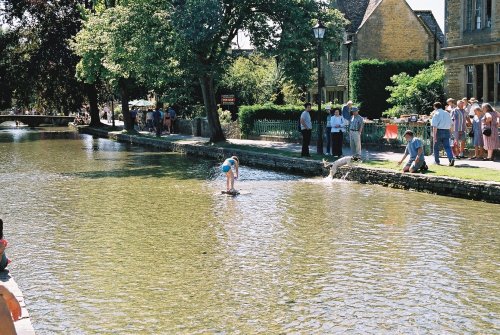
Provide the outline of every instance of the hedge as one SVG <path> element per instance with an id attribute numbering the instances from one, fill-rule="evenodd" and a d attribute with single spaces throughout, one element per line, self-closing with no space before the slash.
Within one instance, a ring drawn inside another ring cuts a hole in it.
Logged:
<path id="1" fill-rule="evenodd" d="M 255 120 L 261 120 L 265 119 L 270 120 L 295 120 L 299 121 L 300 116 L 304 109 L 303 105 L 283 105 L 266 104 L 262 105 L 239 106 L 238 118 L 241 131 L 243 135 L 248 135 L 251 133 L 253 126 Z M 312 106 L 311 117 L 313 121 L 316 120 L 317 114 L 317 106 Z M 326 113 L 323 107 L 322 118 L 326 119 Z"/>
<path id="2" fill-rule="evenodd" d="M 352 90 L 352 100 L 359 102 L 360 114 L 364 117 L 372 119 L 381 117 L 383 112 L 391 107 L 387 100 L 391 94 L 385 88 L 393 85 L 390 79 L 393 75 L 404 72 L 411 76 L 415 76 L 419 71 L 430 66 L 433 62 L 423 61 L 390 61 L 368 60 L 359 60 L 351 63 L 350 68 L 350 78 Z"/>

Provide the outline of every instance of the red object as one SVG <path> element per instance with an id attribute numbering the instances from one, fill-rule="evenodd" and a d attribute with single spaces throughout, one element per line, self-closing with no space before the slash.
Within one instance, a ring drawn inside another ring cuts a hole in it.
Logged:
<path id="1" fill-rule="evenodd" d="M 396 124 L 387 124 L 386 127 L 385 133 L 383 138 L 386 139 L 397 139 L 398 135 L 398 125 Z"/>

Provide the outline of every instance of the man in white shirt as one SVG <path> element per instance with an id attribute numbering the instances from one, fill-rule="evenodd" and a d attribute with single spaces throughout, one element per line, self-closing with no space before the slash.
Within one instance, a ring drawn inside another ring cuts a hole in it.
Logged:
<path id="1" fill-rule="evenodd" d="M 311 138 L 312 130 L 312 122 L 310 114 L 311 108 L 311 103 L 305 103 L 304 106 L 305 110 L 302 113 L 300 119 L 301 132 L 303 137 L 302 149 L 301 156 L 304 157 L 310 157 L 309 146 Z"/>
<path id="2" fill-rule="evenodd" d="M 450 131 L 452 124 L 452 122 L 450 114 L 442 109 L 442 106 L 440 102 L 435 102 L 433 105 L 434 109 L 433 116 L 431 122 L 434 145 L 433 147 L 435 164 L 440 165 L 439 155 L 440 145 L 442 144 L 448 158 L 449 162 L 449 166 L 454 166 L 454 160 L 450 145 Z"/>

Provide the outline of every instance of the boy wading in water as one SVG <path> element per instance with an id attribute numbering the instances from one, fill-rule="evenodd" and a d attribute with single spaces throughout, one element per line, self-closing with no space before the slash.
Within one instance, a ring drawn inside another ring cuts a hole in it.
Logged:
<path id="1" fill-rule="evenodd" d="M 234 180 L 238 178 L 238 173 L 239 161 L 238 157 L 234 156 L 232 156 L 232 157 L 225 160 L 221 167 L 222 173 L 223 171 L 226 175 L 226 192 L 230 193 L 234 193 L 238 192 L 234 189 Z M 235 171 L 233 174 L 233 166 Z"/>

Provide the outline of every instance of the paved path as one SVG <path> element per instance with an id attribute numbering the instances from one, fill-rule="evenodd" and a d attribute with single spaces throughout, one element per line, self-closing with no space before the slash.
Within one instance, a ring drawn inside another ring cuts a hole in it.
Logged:
<path id="1" fill-rule="evenodd" d="M 301 144 L 260 140 L 232 139 L 227 139 L 229 143 L 265 148 L 271 148 L 285 151 L 294 152 L 300 154 L 301 150 Z M 403 154 L 398 152 L 386 151 L 379 151 L 371 149 L 362 149 L 362 158 L 365 160 L 387 160 L 397 162 L 402 158 Z M 487 168 L 500 170 L 500 161 L 484 161 L 476 160 L 462 159 L 455 161 L 455 166 Z M 162 137 L 170 140 L 193 144 L 198 143 L 205 143 L 209 142 L 209 138 L 178 134 L 174 134 L 170 135 L 162 135 Z M 433 156 L 426 156 L 426 161 L 428 165 L 432 165 L 434 161 Z M 351 155 L 351 151 L 349 147 L 344 147 L 343 152 L 345 156 Z M 441 164 L 447 165 L 449 160 L 445 157 L 441 159 Z M 312 153 L 316 152 L 316 146 L 311 144 L 310 149 Z M 155 135 L 146 131 L 142 131 L 141 134 L 154 136 Z M 123 123 L 117 123 L 118 128 L 123 127 Z M 325 156 L 325 159 L 331 158 L 331 156 Z"/>

